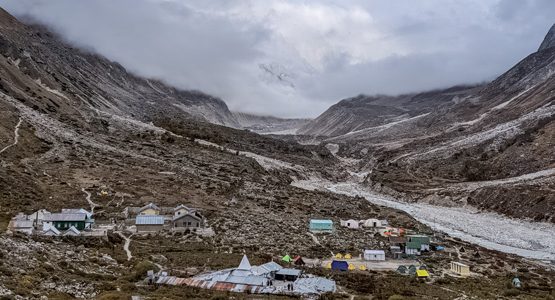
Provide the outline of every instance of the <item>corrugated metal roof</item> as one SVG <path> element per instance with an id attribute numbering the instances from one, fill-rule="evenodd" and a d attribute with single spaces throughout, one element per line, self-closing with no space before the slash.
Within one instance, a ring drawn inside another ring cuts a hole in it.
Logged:
<path id="1" fill-rule="evenodd" d="M 139 212 L 147 209 L 151 209 L 155 210 L 160 211 L 160 208 L 156 205 L 154 203 L 150 203 L 140 208 Z"/>
<path id="2" fill-rule="evenodd" d="M 49 215 L 45 215 L 45 221 L 85 221 L 87 217 L 88 216 L 84 213 L 52 213 Z"/>
<path id="3" fill-rule="evenodd" d="M 310 278 L 300 278 L 295 281 L 294 287 L 294 291 L 301 294 L 317 294 L 329 292 L 336 292 L 336 285 L 335 281 L 321 277 L 312 277 Z"/>
<path id="4" fill-rule="evenodd" d="M 135 225 L 163 225 L 164 223 L 164 218 L 163 216 L 155 215 L 140 215 L 136 217 Z"/>
<path id="5" fill-rule="evenodd" d="M 19 228 L 32 228 L 33 226 L 33 221 L 31 220 L 23 220 L 15 219 L 17 220 L 12 220 L 12 227 L 16 229 Z"/>
<path id="6" fill-rule="evenodd" d="M 274 262 L 269 262 L 262 265 L 252 267 L 251 271 L 256 275 L 264 275 L 274 271 L 277 271 L 282 269 L 282 267 L 278 264 Z"/>
<path id="7" fill-rule="evenodd" d="M 365 255 L 366 254 L 370 254 L 383 255 L 385 254 L 385 251 L 383 250 L 364 250 Z"/>
<path id="8" fill-rule="evenodd" d="M 262 276 L 251 275 L 249 276 L 237 276 L 231 275 L 226 278 L 224 282 L 227 283 L 250 285 L 263 286 L 266 282 L 267 281 L 266 277 Z"/>
<path id="9" fill-rule="evenodd" d="M 88 218 L 90 218 L 92 217 L 92 213 L 82 208 L 76 209 L 70 208 L 72 209 L 63 209 L 62 208 L 61 213 L 70 213 L 77 214 L 82 213 L 86 214 Z"/>
<path id="10" fill-rule="evenodd" d="M 289 268 L 285 268 L 276 272 L 276 274 L 282 275 L 293 276 L 301 276 L 299 275 L 303 272 L 302 271 L 298 269 Z"/>

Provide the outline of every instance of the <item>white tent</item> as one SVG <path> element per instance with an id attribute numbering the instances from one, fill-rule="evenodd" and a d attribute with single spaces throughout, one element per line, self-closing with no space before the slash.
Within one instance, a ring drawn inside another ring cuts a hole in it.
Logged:
<path id="1" fill-rule="evenodd" d="M 364 260 L 375 261 L 384 261 L 385 259 L 385 251 L 383 250 L 365 250 L 364 253 Z"/>
<path id="2" fill-rule="evenodd" d="M 369 219 L 368 219 L 363 222 L 363 226 L 366 227 L 371 227 L 369 228 L 376 227 L 382 227 L 383 224 L 382 223 L 380 220 L 372 218 L 371 218 Z"/>
<path id="3" fill-rule="evenodd" d="M 61 234 L 60 231 L 53 226 L 49 225 L 45 225 L 43 229 L 43 235 L 50 236 L 58 236 Z"/>
<path id="4" fill-rule="evenodd" d="M 65 231 L 63 235 L 66 236 L 77 236 L 81 235 L 81 232 L 73 226 L 72 226 L 66 231 Z"/>

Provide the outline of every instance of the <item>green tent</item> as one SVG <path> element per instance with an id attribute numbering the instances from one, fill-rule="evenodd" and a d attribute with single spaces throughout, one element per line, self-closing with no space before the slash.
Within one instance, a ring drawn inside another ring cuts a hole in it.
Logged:
<path id="1" fill-rule="evenodd" d="M 282 261 L 289 263 L 290 263 L 294 260 L 288 255 L 285 255 L 282 259 Z"/>

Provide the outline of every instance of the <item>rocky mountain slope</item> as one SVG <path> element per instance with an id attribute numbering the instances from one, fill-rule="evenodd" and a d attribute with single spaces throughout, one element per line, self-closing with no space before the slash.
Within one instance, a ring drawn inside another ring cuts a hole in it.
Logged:
<path id="1" fill-rule="evenodd" d="M 540 51 L 553 47 L 555 47 L 555 23 L 550 29 L 547 34 L 539 48 L 538 51 Z"/>
<path id="2" fill-rule="evenodd" d="M 188 114 L 209 122 L 234 127 L 240 126 L 223 101 L 200 92 L 178 90 L 159 81 L 141 78 L 129 73 L 120 65 L 95 54 L 72 47 L 59 41 L 60 39 L 40 26 L 30 26 L 21 24 L 3 10 L 0 10 L 0 51 L 4 57 L 2 78 L 18 77 L 13 72 L 20 72 L 28 76 L 28 82 L 20 82 L 21 86 L 2 85 L 5 91 L 21 94 L 27 88 L 32 90 L 40 88 L 49 94 L 40 96 L 49 100 L 42 104 L 36 103 L 41 109 L 54 112 L 61 110 L 55 103 L 65 96 L 70 102 L 111 113 L 128 116 L 148 122 L 153 115 L 161 115 Z"/>
<path id="3" fill-rule="evenodd" d="M 299 134 L 317 136 L 337 136 L 345 134 L 351 134 L 368 128 L 405 121 L 422 116 L 434 110 L 443 105 L 458 101 L 477 89 L 479 87 L 471 86 L 458 86 L 452 88 L 421 93 L 409 94 L 397 96 L 370 96 L 360 95 L 356 97 L 343 100 L 331 107 L 318 117 L 301 128 L 298 132 Z"/>
<path id="4" fill-rule="evenodd" d="M 532 218 L 539 221 L 554 221 L 555 200 L 553 190 L 555 183 L 555 158 L 552 154 L 555 147 L 555 48 L 550 46 L 554 39 L 552 27 L 538 51 L 530 55 L 490 83 L 473 89 L 458 90 L 458 95 L 442 92 L 418 94 L 422 104 L 411 102 L 413 98 L 409 97 L 407 101 L 418 107 L 422 105 L 419 111 L 413 109 L 400 118 L 389 110 L 380 110 L 372 106 L 376 98 L 371 97 L 342 101 L 305 127 L 314 134 L 328 135 L 324 143 L 341 144 L 339 155 L 362 159 L 361 168 L 372 171 L 367 181 L 380 190 L 403 194 L 416 200 L 448 205 L 471 205 L 508 214 L 512 216 Z M 333 124 L 334 131 L 310 129 L 315 123 Z M 406 102 L 392 103 L 393 109 L 406 108 Z M 406 96 L 384 98 L 398 100 Z"/>

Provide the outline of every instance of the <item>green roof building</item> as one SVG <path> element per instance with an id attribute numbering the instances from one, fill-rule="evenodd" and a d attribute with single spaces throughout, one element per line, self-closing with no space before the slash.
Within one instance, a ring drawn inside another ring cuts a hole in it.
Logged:
<path id="1" fill-rule="evenodd" d="M 429 251 L 430 249 L 430 244 L 431 240 L 429 236 L 423 235 L 408 235 L 405 249 L 405 253 L 409 255 L 420 255 L 421 251 Z"/>

